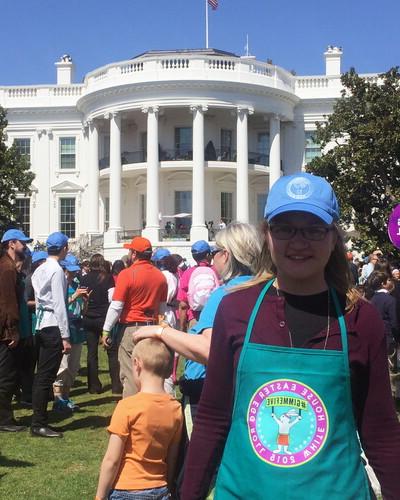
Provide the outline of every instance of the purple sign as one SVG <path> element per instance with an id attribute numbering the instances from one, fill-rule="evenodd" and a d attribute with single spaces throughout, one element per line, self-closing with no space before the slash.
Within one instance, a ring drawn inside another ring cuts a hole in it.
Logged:
<path id="1" fill-rule="evenodd" d="M 400 248 L 400 204 L 394 208 L 389 218 L 388 225 L 388 234 L 391 241 L 395 247 Z"/>

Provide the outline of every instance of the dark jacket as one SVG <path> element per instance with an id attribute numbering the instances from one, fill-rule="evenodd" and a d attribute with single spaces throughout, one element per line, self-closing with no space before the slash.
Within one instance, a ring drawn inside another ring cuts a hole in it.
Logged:
<path id="1" fill-rule="evenodd" d="M 375 292 L 370 301 L 377 307 L 385 326 L 385 331 L 387 338 L 387 343 L 392 343 L 393 339 L 398 340 L 398 322 L 396 308 L 396 301 L 394 297 L 388 293 L 382 292 Z"/>
<path id="2" fill-rule="evenodd" d="M 19 310 L 16 283 L 17 283 L 17 273 L 14 261 L 6 253 L 0 257 L 0 341 L 7 341 L 13 339 L 18 336 L 18 332 Z"/>

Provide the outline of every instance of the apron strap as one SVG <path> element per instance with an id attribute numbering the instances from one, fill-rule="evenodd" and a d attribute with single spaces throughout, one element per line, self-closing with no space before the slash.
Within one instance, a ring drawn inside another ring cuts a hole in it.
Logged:
<path id="1" fill-rule="evenodd" d="M 336 291 L 331 287 L 330 291 L 332 295 L 334 304 L 337 313 L 340 330 L 341 336 L 342 349 L 344 356 L 343 355 L 345 373 L 350 377 L 350 371 L 348 351 L 348 343 L 347 330 L 344 318 L 339 301 L 337 295 Z"/>
<path id="2" fill-rule="evenodd" d="M 275 279 L 270 279 L 272 280 L 268 281 L 259 295 L 256 302 L 251 314 L 246 332 L 243 347 L 247 346 L 249 342 L 254 323 L 259 310 L 261 304 L 266 294 L 273 283 Z"/>

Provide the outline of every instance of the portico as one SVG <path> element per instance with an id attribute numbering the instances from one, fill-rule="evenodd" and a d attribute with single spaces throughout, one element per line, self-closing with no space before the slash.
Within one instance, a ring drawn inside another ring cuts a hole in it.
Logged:
<path id="1" fill-rule="evenodd" d="M 146 189 L 146 224 L 141 233 L 153 241 L 160 241 L 160 213 L 164 214 L 167 208 L 162 206 L 161 193 L 164 187 L 160 186 L 161 172 L 171 171 L 185 172 L 191 176 L 191 194 L 192 198 L 190 240 L 208 239 L 208 229 L 205 224 L 207 217 L 206 209 L 208 193 L 205 188 L 205 179 L 207 174 L 229 172 L 235 183 L 235 201 L 236 209 L 231 218 L 245 222 L 251 221 L 249 206 L 249 177 L 256 175 L 264 180 L 265 186 L 270 186 L 281 174 L 280 117 L 275 114 L 264 114 L 257 120 L 263 124 L 263 132 L 269 135 L 270 139 L 267 152 L 259 151 L 259 157 L 249 158 L 249 118 L 255 114 L 254 107 L 234 106 L 221 110 L 226 114 L 232 117 L 236 123 L 233 140 L 237 149 L 232 148 L 227 159 L 223 159 L 222 154 L 217 154 L 211 159 L 205 157 L 206 141 L 217 144 L 219 139 L 213 130 L 212 116 L 218 110 L 207 103 L 194 103 L 178 109 L 189 116 L 192 133 L 192 147 L 183 161 L 177 158 L 177 153 L 170 158 L 160 157 L 160 152 L 170 151 L 171 144 L 161 143 L 160 137 L 165 138 L 164 122 L 160 124 L 160 116 L 173 115 L 174 109 L 158 103 L 153 103 L 138 110 L 113 110 L 98 117 L 90 118 L 88 125 L 90 164 L 90 182 L 88 186 L 88 196 L 91 209 L 90 232 L 94 234 L 101 232 L 99 212 L 97 202 L 99 195 L 99 176 L 108 181 L 109 224 L 105 237 L 105 244 L 113 245 L 118 242 L 118 234 L 125 226 L 122 221 L 122 178 L 137 175 L 144 176 Z M 130 120 L 122 120 L 123 116 L 136 116 L 140 113 L 146 117 L 146 127 L 141 133 L 146 139 L 143 161 L 122 164 L 122 156 L 121 145 L 123 141 L 124 128 Z M 107 171 L 98 171 L 100 145 L 98 127 L 109 131 L 110 157 Z M 219 220 L 220 214 L 216 214 L 212 219 Z M 224 148 L 220 147 L 217 152 L 222 153 Z"/>

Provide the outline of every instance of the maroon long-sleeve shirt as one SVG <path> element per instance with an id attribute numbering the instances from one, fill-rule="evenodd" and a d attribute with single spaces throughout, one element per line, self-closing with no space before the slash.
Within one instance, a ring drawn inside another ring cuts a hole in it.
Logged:
<path id="1" fill-rule="evenodd" d="M 348 334 L 353 410 L 363 448 L 380 482 L 385 500 L 400 500 L 400 429 L 391 394 L 383 323 L 375 307 L 361 299 L 345 317 Z M 206 379 L 198 410 L 187 458 L 184 480 L 181 493 L 183 500 L 205 499 L 211 478 L 220 460 L 230 427 L 237 365 L 250 315 L 263 284 L 229 294 L 222 300 L 214 322 L 211 347 Z M 251 337 L 252 342 L 286 347 L 290 346 L 290 329 L 294 346 L 310 348 L 323 349 L 327 330 L 327 295 L 321 294 L 309 297 L 277 296 L 271 287 L 260 308 Z M 330 306 L 331 321 L 327 349 L 341 350 L 341 339 L 339 326 L 334 309 Z M 298 303 L 304 304 L 299 312 Z M 311 336 L 304 333 L 311 329 Z"/>

